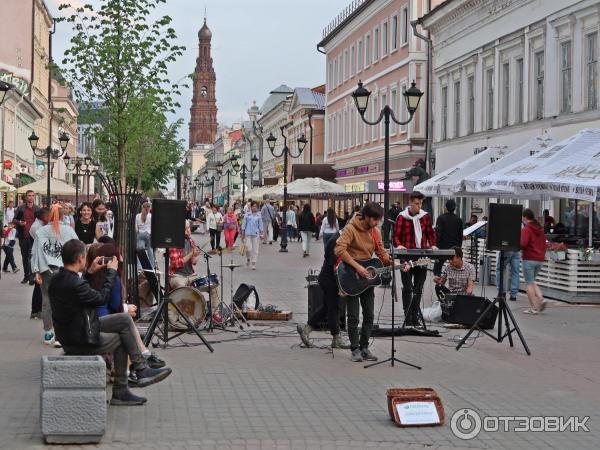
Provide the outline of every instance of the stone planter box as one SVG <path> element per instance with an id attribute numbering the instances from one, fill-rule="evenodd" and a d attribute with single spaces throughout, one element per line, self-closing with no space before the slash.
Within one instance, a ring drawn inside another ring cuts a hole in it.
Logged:
<path id="1" fill-rule="evenodd" d="M 549 260 L 556 261 L 565 261 L 566 259 L 566 251 L 554 251 L 550 250 L 546 252 L 546 255 Z"/>
<path id="2" fill-rule="evenodd" d="M 107 404 L 106 393 L 106 366 L 104 360 L 99 356 L 43 356 L 41 362 L 41 428 L 46 443 L 59 444 L 78 444 L 99 443 L 106 431 Z"/>

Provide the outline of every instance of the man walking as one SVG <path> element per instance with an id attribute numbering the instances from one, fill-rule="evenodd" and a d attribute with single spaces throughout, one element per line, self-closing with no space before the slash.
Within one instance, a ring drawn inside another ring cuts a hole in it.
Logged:
<path id="1" fill-rule="evenodd" d="M 261 209 L 261 217 L 263 225 L 264 237 L 263 244 L 267 244 L 267 240 L 270 246 L 273 242 L 273 220 L 275 217 L 275 210 L 271 204 L 271 200 L 267 200 Z"/>
<path id="2" fill-rule="evenodd" d="M 367 270 L 356 261 L 370 259 L 374 252 L 385 265 L 392 265 L 392 260 L 384 249 L 380 233 L 377 226 L 384 214 L 383 208 L 378 203 L 367 203 L 360 212 L 355 214 L 345 227 L 335 247 L 335 255 L 345 263 L 354 268 L 359 276 L 367 278 L 369 274 Z M 346 297 L 347 309 L 347 323 L 351 349 L 352 353 L 351 360 L 355 362 L 370 361 L 376 361 L 377 357 L 372 354 L 368 347 L 373 326 L 374 314 L 374 289 L 372 286 L 359 295 Z M 358 326 L 359 322 L 359 313 L 362 306 L 362 323 L 359 340 Z"/>
<path id="3" fill-rule="evenodd" d="M 35 213 L 39 210 L 39 206 L 34 204 L 35 194 L 32 190 L 28 190 L 25 195 L 25 201 L 16 209 L 13 222 L 17 228 L 17 233 L 19 237 L 19 245 L 21 253 L 24 275 L 21 285 L 29 282 L 32 286 L 34 284 L 33 275 L 31 269 L 31 258 L 32 240 L 30 234 L 30 229 L 35 220 Z"/>
<path id="4" fill-rule="evenodd" d="M 456 202 L 450 198 L 445 205 L 445 212 L 437 218 L 435 229 L 437 244 L 440 249 L 450 249 L 456 247 L 462 247 L 463 233 L 463 222 L 455 215 L 456 206 Z M 433 268 L 434 275 L 440 277 L 444 262 L 442 261 L 436 261 Z"/>

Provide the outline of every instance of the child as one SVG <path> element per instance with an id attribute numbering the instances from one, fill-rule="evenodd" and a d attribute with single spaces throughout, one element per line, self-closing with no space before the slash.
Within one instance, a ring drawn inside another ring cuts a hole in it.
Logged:
<path id="1" fill-rule="evenodd" d="M 11 224 L 6 225 L 3 230 L 4 244 L 2 247 L 6 256 L 2 268 L 3 272 L 7 273 L 9 264 L 11 265 L 13 273 L 17 273 L 19 270 L 16 265 L 14 258 L 14 249 L 16 241 L 16 229 L 13 223 L 9 223 Z"/>

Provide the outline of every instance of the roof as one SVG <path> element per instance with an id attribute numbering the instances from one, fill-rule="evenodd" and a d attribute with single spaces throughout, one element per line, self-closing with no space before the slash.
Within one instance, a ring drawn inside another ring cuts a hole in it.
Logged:
<path id="1" fill-rule="evenodd" d="M 332 40 L 332 39 L 363 11 L 370 5 L 378 0 L 358 0 L 353 2 L 338 14 L 323 31 L 321 42 L 318 43 L 317 48 L 322 47 Z"/>
<path id="2" fill-rule="evenodd" d="M 416 24 L 422 24 L 428 19 L 439 12 L 442 9 L 448 5 L 454 2 L 456 0 L 445 0 L 440 3 L 440 4 L 423 16 L 419 18 L 416 22 L 418 23 Z"/>
<path id="3" fill-rule="evenodd" d="M 299 105 L 306 106 L 315 109 L 325 110 L 325 95 L 320 93 L 316 92 L 309 88 L 295 88 L 294 95 L 296 99 L 296 103 Z"/>
<path id="4" fill-rule="evenodd" d="M 271 91 L 269 96 L 264 103 L 260 109 L 261 114 L 264 115 L 271 111 L 273 109 L 280 103 L 285 100 L 288 96 L 294 92 L 294 90 L 288 86 L 284 84 L 282 84 L 272 91 Z"/>
<path id="5" fill-rule="evenodd" d="M 231 145 L 234 146 L 237 142 L 239 140 L 243 137 L 243 133 L 242 129 L 236 129 L 238 130 L 231 131 L 229 134 L 229 135 L 231 139 Z"/>

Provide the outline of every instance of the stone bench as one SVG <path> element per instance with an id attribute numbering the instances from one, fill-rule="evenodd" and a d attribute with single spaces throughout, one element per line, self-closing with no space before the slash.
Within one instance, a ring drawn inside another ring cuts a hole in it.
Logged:
<path id="1" fill-rule="evenodd" d="M 98 443 L 102 438 L 106 430 L 107 407 L 106 386 L 106 364 L 100 356 L 43 356 L 41 362 L 41 427 L 46 443 L 61 444 L 75 443 L 79 444 L 92 443 Z"/>

